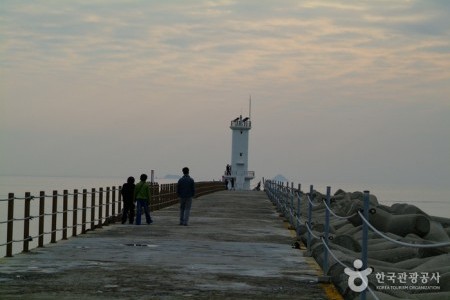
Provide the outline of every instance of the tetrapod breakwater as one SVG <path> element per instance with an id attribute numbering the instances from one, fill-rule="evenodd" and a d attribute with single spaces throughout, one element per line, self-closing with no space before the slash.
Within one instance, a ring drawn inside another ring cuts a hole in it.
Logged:
<path id="1" fill-rule="evenodd" d="M 309 192 L 303 192 L 300 185 L 264 180 L 264 187 L 268 196 L 280 213 L 297 232 L 298 245 L 306 245 L 308 254 L 315 258 L 322 269 L 324 278 L 333 282 L 345 299 L 450 299 L 450 219 L 446 218 L 430 216 L 415 206 L 407 204 L 382 205 L 375 196 L 366 191 L 347 192 L 339 189 L 332 196 L 330 186 L 325 193 L 321 193 L 310 186 Z"/>

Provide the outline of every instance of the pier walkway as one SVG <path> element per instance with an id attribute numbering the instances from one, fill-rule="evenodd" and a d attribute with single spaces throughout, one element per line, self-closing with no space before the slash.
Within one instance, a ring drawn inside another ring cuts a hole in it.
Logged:
<path id="1" fill-rule="evenodd" d="M 154 223 L 150 225 L 112 225 L 75 237 L 8 258 L 0 258 L 0 299 L 214 299 L 329 299 L 322 284 L 317 283 L 318 270 L 312 258 L 305 257 L 302 250 L 291 248 L 294 238 L 264 192 L 222 191 L 194 199 L 189 226 L 178 226 L 178 204 L 152 213 Z"/>

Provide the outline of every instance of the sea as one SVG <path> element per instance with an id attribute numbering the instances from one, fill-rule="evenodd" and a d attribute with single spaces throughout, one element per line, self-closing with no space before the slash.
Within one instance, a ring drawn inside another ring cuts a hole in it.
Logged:
<path id="1" fill-rule="evenodd" d="M 31 196 L 39 196 L 40 191 L 44 191 L 46 195 L 51 195 L 55 189 L 60 196 L 67 189 L 69 194 L 74 192 L 76 188 L 80 194 L 85 188 L 89 193 L 93 187 L 98 191 L 100 187 L 103 189 L 122 186 L 126 181 L 128 177 L 75 177 L 61 176 L 57 177 L 35 176 L 0 176 L 0 257 L 6 256 L 6 245 L 5 247 L 7 232 L 7 223 L 1 223 L 7 220 L 7 215 L 8 193 L 14 193 L 14 197 L 23 198 L 26 192 L 30 192 Z M 16 199 L 14 205 L 14 218 L 19 219 L 24 218 L 24 201 L 21 199 Z M 18 241 L 23 239 L 23 221 L 15 221 L 13 240 Z M 34 218 L 30 220 L 30 236 L 34 237 L 38 236 L 38 218 Z M 30 207 L 30 215 L 35 216 L 39 215 L 39 200 L 32 200 Z M 155 178 L 155 181 L 161 184 L 177 182 L 177 178 L 164 179 L 166 178 Z M 51 232 L 51 216 L 46 215 L 44 232 Z M 22 251 L 22 242 L 13 243 L 13 254 L 18 253 Z M 46 198 L 45 214 L 51 214 L 51 198 Z M 57 211 L 63 211 L 62 202 L 62 196 L 57 199 L 59 199 Z M 44 244 L 50 243 L 51 235 L 47 233 L 44 237 Z M 38 239 L 34 239 L 30 243 L 30 249 L 37 247 Z M 62 216 L 58 215 L 57 223 L 58 228 L 62 228 Z M 57 231 L 57 240 L 62 239 L 62 231 Z M 68 224 L 72 224 L 72 217 L 70 213 L 68 215 Z M 88 209 L 87 214 L 87 220 L 90 220 L 90 212 Z M 81 214 L 79 213 L 78 219 L 78 223 L 81 223 Z M 71 197 L 69 197 L 69 209 L 71 209 Z M 81 205 L 81 196 L 79 196 L 78 204 Z M 71 237 L 71 229 L 69 229 L 68 236 Z M 138 181 L 139 175 L 135 175 L 136 181 Z M 90 198 L 88 197 L 88 207 L 90 204 Z"/>
<path id="2" fill-rule="evenodd" d="M 333 194 L 339 189 L 349 192 L 369 190 L 370 193 L 375 195 L 380 203 L 389 206 L 395 203 L 407 203 L 418 207 L 430 215 L 439 217 L 450 218 L 450 187 L 435 187 L 423 185 L 365 184 L 358 184 L 341 182 L 339 183 L 303 183 L 301 189 L 305 192 L 309 191 L 309 185 L 314 184 L 314 189 L 326 195 L 326 187 L 331 186 L 331 194 Z M 47 195 L 51 195 L 54 189 L 61 195 L 66 188 L 71 194 L 75 188 L 81 192 L 84 188 L 89 191 L 93 188 L 119 187 L 126 181 L 126 177 L 55 177 L 33 176 L 0 176 L 0 244 L 1 245 L 6 242 L 6 224 L 1 222 L 7 220 L 7 201 L 1 201 L 8 198 L 8 193 L 14 193 L 15 197 L 24 197 L 25 193 L 30 191 L 31 195 L 38 196 L 40 191 L 44 191 Z M 14 240 L 21 240 L 23 237 L 23 227 L 21 222 L 14 222 Z M 23 201 L 17 200 L 15 207 L 15 218 L 23 218 Z M 172 183 L 178 181 L 175 179 L 155 178 L 155 181 L 161 184 L 166 183 Z M 21 243 L 14 243 L 14 254 L 21 251 Z M 0 246 L 0 258 L 6 255 L 6 246 Z M 36 203 L 32 207 L 31 215 L 37 215 L 38 213 Z M 29 248 L 35 248 L 37 241 L 33 241 Z M 49 242 L 50 237 L 46 235 L 44 242 L 45 244 Z M 252 186 L 257 185 L 257 180 L 254 180 Z M 45 228 L 44 231 L 48 232 L 51 228 Z M 293 183 L 296 188 L 298 183 Z M 63 210 L 59 206 L 58 211 Z M 68 224 L 72 224 L 70 220 Z M 59 231 L 58 235 L 62 235 Z"/>
<path id="3" fill-rule="evenodd" d="M 326 190 L 327 186 L 330 186 L 332 196 L 339 188 L 347 192 L 361 191 L 362 192 L 368 190 L 370 194 L 375 195 L 379 203 L 385 205 L 390 206 L 396 203 L 404 203 L 416 206 L 429 215 L 447 218 L 450 218 L 450 187 L 410 184 L 393 184 L 387 183 L 379 184 L 363 184 L 345 183 L 326 184 L 321 183 L 317 184 L 314 184 L 314 189 L 326 195 Z M 301 187 L 304 192 L 306 187 Z M 307 190 L 309 192 L 309 184 Z"/>

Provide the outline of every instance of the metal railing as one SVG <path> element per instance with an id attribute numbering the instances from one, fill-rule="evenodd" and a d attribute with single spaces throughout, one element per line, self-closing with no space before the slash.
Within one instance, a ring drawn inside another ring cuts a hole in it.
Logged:
<path id="1" fill-rule="evenodd" d="M 369 213 L 373 213 L 370 207 L 369 197 L 370 191 L 364 191 L 363 198 L 363 208 L 355 213 L 347 216 L 341 216 L 337 214 L 332 210 L 330 205 L 331 193 L 331 188 L 327 186 L 326 199 L 319 202 L 315 200 L 315 194 L 313 185 L 310 186 L 309 194 L 301 192 L 301 184 L 298 184 L 298 188 L 294 188 L 294 184 L 285 183 L 265 180 L 264 185 L 265 192 L 281 214 L 285 217 L 290 224 L 297 232 L 297 236 L 307 233 L 307 250 L 310 255 L 311 251 L 312 238 L 319 240 L 324 245 L 323 262 L 322 267 L 324 276 L 327 277 L 329 269 L 328 260 L 329 254 L 337 263 L 346 268 L 353 269 L 353 266 L 348 266 L 344 263 L 334 254 L 330 244 L 333 238 L 330 234 L 330 216 L 341 219 L 349 219 L 358 216 L 362 222 L 362 227 L 361 258 L 354 257 L 362 261 L 362 269 L 368 268 L 368 234 L 369 228 L 379 236 L 386 240 L 404 247 L 425 248 L 433 248 L 450 246 L 449 242 L 421 244 L 414 242 L 409 243 L 395 240 L 377 229 L 369 222 Z M 322 204 L 326 207 L 323 232 L 316 234 L 313 229 L 313 209 Z M 364 282 L 374 299 L 379 299 L 367 282 L 367 278 L 360 277 Z M 302 204 L 307 206 L 307 215 L 302 215 Z M 360 299 L 366 299 L 366 290 L 363 290 L 360 295 Z M 301 232 L 305 230 L 308 232 Z"/>
<path id="2" fill-rule="evenodd" d="M 0 199 L 0 202 L 7 202 L 7 220 L 0 220 L 0 224 L 6 224 L 6 241 L 0 241 L 0 248 L 6 246 L 6 257 L 13 257 L 13 245 L 22 243 L 22 251 L 27 253 L 30 249 L 30 243 L 37 240 L 36 247 L 42 247 L 46 244 L 45 237 L 51 243 L 55 243 L 59 240 L 64 240 L 71 236 L 76 236 L 119 221 L 122 215 L 122 206 L 121 187 L 96 188 L 90 190 L 84 189 L 80 192 L 76 189 L 71 193 L 65 189 L 61 195 L 56 189 L 52 194 L 46 194 L 43 190 L 37 195 L 32 195 L 28 192 L 22 197 L 16 197 L 13 193 L 9 193 L 7 199 Z M 177 194 L 176 183 L 168 184 L 149 183 L 151 193 L 150 210 L 154 211 L 179 203 Z M 225 189 L 224 183 L 218 181 L 195 182 L 196 198 L 204 195 Z M 14 229 L 14 225 L 20 222 L 23 227 L 23 238 L 13 239 L 17 233 Z M 14 209 L 18 207 L 23 208 L 23 215 L 19 215 Z M 30 231 L 36 232 L 34 236 Z"/>
<path id="3" fill-rule="evenodd" d="M 230 127 L 238 127 L 247 128 L 251 128 L 251 121 L 248 119 L 239 119 L 239 118 L 232 121 L 231 120 Z"/>

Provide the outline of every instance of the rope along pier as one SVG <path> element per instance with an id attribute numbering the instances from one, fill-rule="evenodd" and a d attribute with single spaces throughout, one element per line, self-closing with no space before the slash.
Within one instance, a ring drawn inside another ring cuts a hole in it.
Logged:
<path id="1" fill-rule="evenodd" d="M 297 232 L 297 236 L 306 244 L 309 255 L 313 255 L 322 268 L 324 277 L 329 277 L 344 296 L 351 298 L 358 297 L 365 300 L 369 295 L 373 299 L 382 299 L 387 296 L 415 299 L 440 299 L 450 296 L 447 280 L 450 269 L 447 262 L 449 257 L 450 239 L 445 229 L 450 225 L 448 219 L 439 222 L 412 206 L 403 209 L 408 213 L 400 213 L 401 207 L 389 208 L 378 204 L 375 196 L 371 195 L 369 191 L 349 193 L 340 190 L 331 197 L 331 188 L 327 187 L 326 195 L 316 192 L 311 184 L 309 193 L 302 192 L 300 183 L 297 189 L 291 184 L 265 180 L 264 185 L 266 194 L 280 212 Z M 357 273 L 362 286 L 367 287 L 359 292 L 350 289 L 348 282 L 344 280 L 342 275 L 348 269 Z M 396 282 L 385 282 L 385 274 L 397 273 L 402 278 Z M 421 292 L 414 284 L 424 284 L 426 279 L 435 285 L 428 287 L 422 287 Z M 362 276 L 362 270 L 373 270 L 369 276 Z M 413 278 L 412 274 L 420 274 L 422 281 Z M 359 259 L 361 266 L 355 268 Z"/>
<path id="2" fill-rule="evenodd" d="M 97 189 L 93 188 L 89 191 L 85 188 L 81 192 L 76 188 L 71 194 L 67 189 L 60 193 L 56 190 L 51 194 L 46 194 L 43 190 L 37 195 L 32 195 L 28 192 L 22 197 L 17 197 L 13 193 L 9 193 L 7 198 L 0 201 L 6 203 L 7 209 L 7 218 L 0 217 L 0 229 L 6 226 L 6 241 L 0 241 L 0 249 L 6 248 L 6 257 L 11 257 L 16 251 L 12 250 L 15 244 L 18 249 L 22 243 L 22 251 L 26 252 L 35 247 L 42 247 L 46 244 L 68 239 L 71 236 L 76 236 L 102 227 L 120 221 L 122 213 L 121 187 L 107 187 Z M 158 210 L 178 203 L 179 199 L 176 193 L 176 183 L 168 184 L 149 183 L 152 193 L 150 207 L 152 211 Z M 223 183 L 216 181 L 196 182 L 196 197 L 198 197 L 225 189 Z M 23 233 L 15 229 L 15 224 L 23 226 Z"/>

